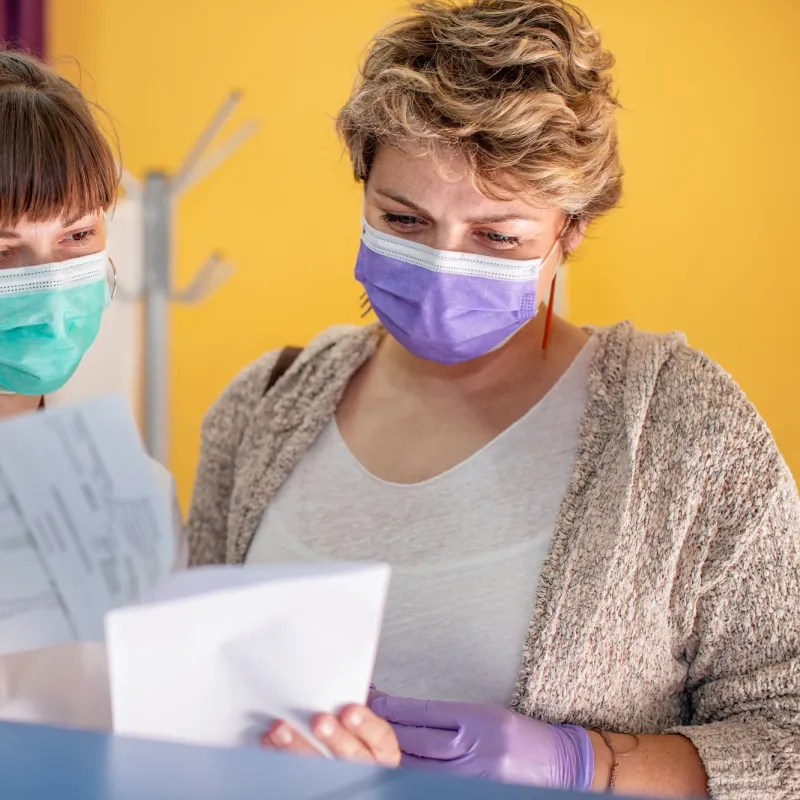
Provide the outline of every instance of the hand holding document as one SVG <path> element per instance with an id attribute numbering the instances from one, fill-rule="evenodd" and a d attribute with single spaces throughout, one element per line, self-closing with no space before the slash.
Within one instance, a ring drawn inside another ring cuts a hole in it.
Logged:
<path id="1" fill-rule="evenodd" d="M 360 565 L 211 567 L 170 575 L 176 555 L 171 502 L 143 450 L 133 421 L 121 398 L 96 399 L 0 423 L 0 718 L 103 728 L 114 730 L 131 735 L 218 745 L 254 744 L 275 718 L 283 719 L 307 735 L 311 715 L 365 701 L 374 662 L 389 576 L 388 566 Z"/>
<path id="2" fill-rule="evenodd" d="M 115 730 L 123 734 L 213 745 L 255 745 L 274 719 L 284 719 L 314 743 L 308 724 L 316 712 L 336 712 L 345 704 L 365 702 L 375 659 L 390 570 L 383 564 L 333 565 L 207 567 L 175 575 L 139 605 L 119 609 L 107 615 L 106 624 Z"/>
<path id="3" fill-rule="evenodd" d="M 112 729 L 111 705 L 108 684 L 108 671 L 105 645 L 101 642 L 87 642 L 46 647 L 0 657 L 0 720 L 86 728 L 107 731 Z"/>

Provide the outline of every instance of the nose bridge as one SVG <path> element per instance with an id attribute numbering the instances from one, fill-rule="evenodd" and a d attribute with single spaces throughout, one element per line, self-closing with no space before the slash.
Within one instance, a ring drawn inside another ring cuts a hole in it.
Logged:
<path id="1" fill-rule="evenodd" d="M 59 237 L 54 230 L 54 223 L 30 223 L 18 229 L 21 237 L 18 243 L 19 248 L 20 266 L 33 267 L 51 263 L 59 260 L 58 241 Z"/>
<path id="2" fill-rule="evenodd" d="M 36 239 L 31 239 L 23 242 L 15 248 L 16 252 L 14 258 L 14 267 L 34 267 L 43 265 L 53 263 L 59 260 L 58 254 L 53 244 L 48 241 Z"/>
<path id="3" fill-rule="evenodd" d="M 445 217 L 441 217 L 432 228 L 427 242 L 428 246 L 440 250 L 457 252 L 464 249 L 464 225 L 456 220 Z"/>
<path id="4" fill-rule="evenodd" d="M 39 266 L 56 262 L 59 260 L 57 253 L 56 254 L 51 246 L 43 244 L 34 251 L 33 260 L 30 266 Z"/>

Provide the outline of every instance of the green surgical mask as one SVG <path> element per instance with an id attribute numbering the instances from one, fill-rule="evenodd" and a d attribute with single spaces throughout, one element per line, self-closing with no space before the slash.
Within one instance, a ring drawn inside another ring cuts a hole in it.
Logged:
<path id="1" fill-rule="evenodd" d="M 0 270 L 0 391 L 32 396 L 48 394 L 62 387 L 75 371 L 82 358 L 97 336 L 102 316 L 113 294 L 108 285 L 109 261 L 106 251 L 57 263 Z"/>

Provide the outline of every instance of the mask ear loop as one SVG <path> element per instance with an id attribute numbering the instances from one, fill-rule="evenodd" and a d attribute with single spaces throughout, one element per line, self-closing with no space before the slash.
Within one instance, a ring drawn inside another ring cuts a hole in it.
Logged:
<path id="1" fill-rule="evenodd" d="M 117 271 L 113 261 L 109 256 L 108 261 L 112 270 L 113 280 L 113 284 L 110 296 L 110 301 L 112 301 L 116 295 L 118 287 Z"/>
<path id="2" fill-rule="evenodd" d="M 551 284 L 550 291 L 546 314 L 542 343 L 542 351 L 546 352 L 550 335 L 554 304 L 557 275 L 557 269 Z"/>
<path id="3" fill-rule="evenodd" d="M 542 343 L 542 351 L 546 352 L 551 332 L 552 320 L 558 270 L 561 265 L 561 259 L 559 259 L 551 284 L 546 314 Z M 554 245 L 554 249 L 559 244 L 570 223 L 576 217 L 570 217 L 564 224 Z M 552 254 L 552 249 L 545 260 Z"/>

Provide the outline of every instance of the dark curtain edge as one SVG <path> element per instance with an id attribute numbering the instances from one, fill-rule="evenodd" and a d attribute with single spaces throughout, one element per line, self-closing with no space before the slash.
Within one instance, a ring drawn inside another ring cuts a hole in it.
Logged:
<path id="1" fill-rule="evenodd" d="M 26 51 L 42 58 L 46 57 L 45 46 L 46 33 L 45 28 L 46 0 L 0 0 L 0 39 L 6 47 Z"/>

